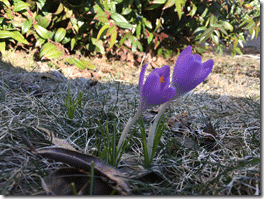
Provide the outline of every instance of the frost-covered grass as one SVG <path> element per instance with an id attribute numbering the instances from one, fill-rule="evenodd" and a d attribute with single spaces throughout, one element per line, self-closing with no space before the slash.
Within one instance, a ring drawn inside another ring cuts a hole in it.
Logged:
<path id="1" fill-rule="evenodd" d="M 142 121 L 138 120 L 130 131 L 133 135 L 129 141 L 120 162 L 116 163 L 113 159 L 116 154 L 114 144 L 118 142 L 121 133 L 129 118 L 133 116 L 139 106 L 139 92 L 136 85 L 115 81 L 101 81 L 90 88 L 83 88 L 79 86 L 71 86 L 66 82 L 58 84 L 54 90 L 36 95 L 32 92 L 27 92 L 21 88 L 11 89 L 2 76 L 0 80 L 0 149 L 0 194 L 7 195 L 34 195 L 45 194 L 41 186 L 41 179 L 56 169 L 67 165 L 33 155 L 23 143 L 20 138 L 21 134 L 25 135 L 33 144 L 37 148 L 53 145 L 53 141 L 54 137 L 65 139 L 75 149 L 82 152 L 96 155 L 125 173 L 130 184 L 133 194 L 140 195 L 260 195 L 260 97 L 258 67 L 251 67 L 250 61 L 222 61 L 218 62 L 207 80 L 187 95 L 171 103 L 164 115 L 165 129 L 161 138 L 151 165 L 145 165 L 142 135 L 142 123 L 147 135 L 150 124 L 156 116 L 158 106 L 144 112 Z M 208 146 L 208 138 L 204 127 L 209 118 L 216 134 Z M 48 132 L 53 132 L 52 138 Z M 237 67 L 240 71 L 236 73 Z"/>

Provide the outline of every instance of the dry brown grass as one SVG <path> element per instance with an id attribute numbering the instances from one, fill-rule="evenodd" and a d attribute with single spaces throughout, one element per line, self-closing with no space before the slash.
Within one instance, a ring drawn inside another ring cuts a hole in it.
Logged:
<path id="1" fill-rule="evenodd" d="M 123 159 L 119 168 L 125 172 L 130 179 L 130 183 L 134 194 L 141 195 L 239 195 L 260 195 L 260 62 L 258 57 L 237 56 L 233 58 L 229 56 L 220 56 L 212 54 L 206 54 L 202 60 L 213 58 L 215 62 L 214 68 L 207 80 L 187 95 L 172 103 L 166 112 L 167 120 L 183 113 L 187 114 L 190 128 L 180 131 L 174 131 L 168 126 L 163 134 L 157 156 L 154 161 L 153 171 L 144 169 L 140 132 L 138 130 L 131 141 L 132 147 L 123 157 L 129 157 L 128 161 Z M 122 67 L 121 63 L 111 64 L 104 62 L 97 65 L 105 79 L 98 82 L 96 86 L 92 86 L 90 80 L 79 78 L 60 81 L 54 76 L 43 75 L 42 67 L 34 69 L 40 72 L 24 76 L 21 72 L 31 71 L 36 65 L 29 55 L 7 53 L 3 57 L 0 69 L 2 75 L 0 81 L 0 169 L 0 193 L 4 195 L 33 195 L 44 194 L 41 184 L 41 179 L 55 169 L 66 165 L 34 156 L 20 140 L 20 134 L 26 135 L 32 142 L 36 148 L 51 145 L 50 138 L 39 126 L 53 132 L 56 137 L 65 139 L 76 149 L 86 153 L 95 153 L 95 134 L 99 128 L 97 120 L 100 120 L 104 127 L 106 123 L 113 125 L 115 119 L 117 122 L 116 126 L 110 126 L 120 133 L 128 119 L 134 114 L 137 109 L 139 101 L 139 95 L 137 84 L 140 68 L 134 68 Z M 203 133 L 206 118 L 210 118 L 216 132 L 216 148 L 205 148 L 194 133 Z M 70 86 L 72 99 L 76 97 L 80 91 L 84 92 L 81 107 L 77 108 L 73 119 L 69 119 L 65 105 L 68 86 Z M 144 115 L 146 120 L 145 124 L 147 129 L 155 114 L 149 110 Z M 118 72 L 130 78 L 121 77 L 122 81 L 108 81 L 113 77 L 118 78 Z M 68 71 L 68 74 L 77 74 L 81 77 L 81 71 Z M 183 141 L 189 139 L 188 143 L 193 143 L 192 148 Z M 17 79 L 10 79 L 14 73 L 20 73 L 15 75 Z M 156 180 L 151 179 L 150 175 L 156 175 Z M 20 67 L 19 71 L 12 66 Z M 104 65 L 105 73 L 101 69 Z M 42 85 L 49 85 L 45 89 Z M 84 72 L 84 78 L 88 74 Z M 151 110 L 156 110 L 156 106 Z M 32 80 L 25 83 L 28 79 Z"/>

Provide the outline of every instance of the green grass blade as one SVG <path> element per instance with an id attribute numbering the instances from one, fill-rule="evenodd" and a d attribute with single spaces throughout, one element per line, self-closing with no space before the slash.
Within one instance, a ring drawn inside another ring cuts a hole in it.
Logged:
<path id="1" fill-rule="evenodd" d="M 161 117 L 160 121 L 158 123 L 156 130 L 154 139 L 153 144 L 152 154 L 150 162 L 151 161 L 152 161 L 155 155 L 157 149 L 160 142 L 161 137 L 163 134 L 166 127 L 165 120 L 166 122 L 166 118 L 164 118 L 164 113 Z"/>

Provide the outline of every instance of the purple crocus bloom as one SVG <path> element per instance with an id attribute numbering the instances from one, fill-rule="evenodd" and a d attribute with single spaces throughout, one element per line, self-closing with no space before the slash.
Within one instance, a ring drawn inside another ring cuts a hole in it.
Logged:
<path id="1" fill-rule="evenodd" d="M 214 60 L 210 59 L 203 63 L 201 62 L 201 58 L 200 56 L 196 54 L 192 55 L 192 48 L 191 46 L 187 46 L 180 54 L 176 62 L 173 73 L 172 80 L 172 86 L 176 88 L 176 93 L 173 98 L 172 100 L 173 100 L 180 96 L 185 94 L 193 89 L 198 85 L 205 80 L 205 78 L 209 75 L 212 70 L 214 64 Z"/>
<path id="2" fill-rule="evenodd" d="M 153 106 L 159 105 L 164 103 L 170 100 L 176 93 L 176 91 L 174 87 L 169 87 L 170 85 L 170 67 L 166 65 L 161 68 L 157 68 L 152 71 L 147 78 L 144 84 L 143 86 L 143 84 L 145 72 L 148 64 L 147 62 L 142 68 L 139 79 L 139 86 L 141 101 L 141 108 L 144 109 Z"/>

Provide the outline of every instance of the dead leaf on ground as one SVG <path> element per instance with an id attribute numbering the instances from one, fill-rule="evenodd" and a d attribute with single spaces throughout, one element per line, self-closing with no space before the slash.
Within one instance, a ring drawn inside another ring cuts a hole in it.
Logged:
<path id="1" fill-rule="evenodd" d="M 128 184 L 124 179 L 124 174 L 119 171 L 106 163 L 98 157 L 92 155 L 81 153 L 77 151 L 61 148 L 55 147 L 57 148 L 52 147 L 41 149 L 35 149 L 29 140 L 23 135 L 21 137 L 23 142 L 31 149 L 32 153 L 47 158 L 60 162 L 66 163 L 73 167 L 72 169 L 60 169 L 55 171 L 42 180 L 43 189 L 46 190 L 47 194 L 57 195 L 65 195 L 73 193 L 71 188 L 68 192 L 61 192 L 62 189 L 67 189 L 71 186 L 74 181 L 77 194 L 85 195 L 89 192 L 90 184 L 88 179 L 90 175 L 88 174 L 91 170 L 91 165 L 94 164 L 94 175 L 96 179 L 94 182 L 94 188 L 93 192 L 99 195 L 103 195 L 114 192 L 115 195 L 130 195 L 130 189 Z M 60 175 L 65 171 L 66 175 Z M 53 182 L 57 181 L 57 183 Z"/>
<path id="2" fill-rule="evenodd" d="M 50 195 L 75 195 L 73 194 L 82 195 L 89 195 L 90 193 L 91 180 L 91 176 L 89 172 L 77 168 L 71 167 L 67 168 L 63 168 L 57 169 L 53 172 L 47 176 L 43 178 L 42 182 L 42 186 L 46 193 Z M 97 176 L 95 176 L 94 181 L 92 195 L 106 195 L 117 194 L 116 192 L 115 194 L 115 189 L 113 189 L 105 179 Z M 76 194 L 74 191 L 75 188 Z"/>
<path id="3" fill-rule="evenodd" d="M 75 150 L 75 148 L 70 145 L 67 141 L 68 140 L 58 138 L 54 136 L 53 132 L 52 132 L 45 128 L 38 126 L 36 128 L 45 132 L 51 140 L 52 144 L 54 144 L 56 146 L 71 150 Z"/>
<path id="4" fill-rule="evenodd" d="M 193 140 L 199 141 L 198 142 L 200 146 L 204 146 L 209 150 L 216 149 L 217 147 L 217 142 L 216 138 L 217 134 L 215 131 L 213 126 L 209 120 L 206 121 L 205 128 L 202 130 L 193 130 L 191 127 L 191 122 L 188 117 L 189 116 L 186 113 L 180 114 L 170 118 L 167 123 L 170 128 L 172 132 L 174 132 L 178 140 L 184 147 L 188 147 L 189 148 L 197 144 Z"/>

